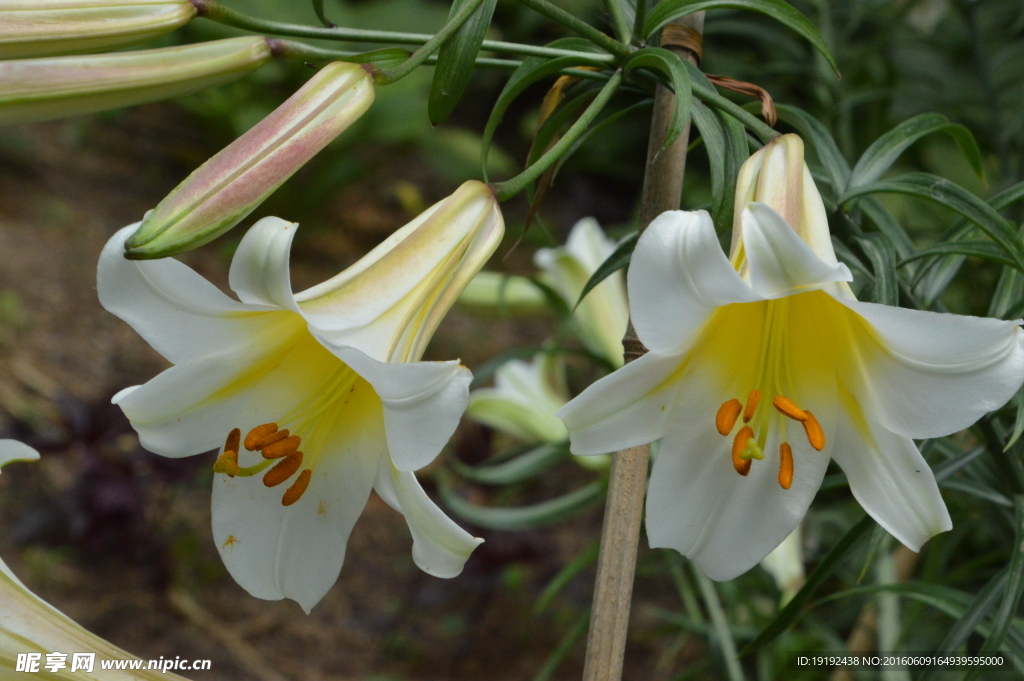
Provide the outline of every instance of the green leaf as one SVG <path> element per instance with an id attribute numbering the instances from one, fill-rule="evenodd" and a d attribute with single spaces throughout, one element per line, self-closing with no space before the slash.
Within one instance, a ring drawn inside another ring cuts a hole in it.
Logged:
<path id="1" fill-rule="evenodd" d="M 562 167 L 589 138 L 615 123 L 625 116 L 635 111 L 653 106 L 653 99 L 644 99 L 638 102 L 617 110 L 607 115 L 599 121 L 593 124 L 584 132 L 575 141 L 558 160 L 554 167 L 556 176 Z"/>
<path id="2" fill-rule="evenodd" d="M 839 69 L 824 39 L 813 23 L 791 5 L 781 0 L 662 0 L 650 12 L 645 23 L 644 37 L 649 37 L 666 23 L 683 16 L 707 9 L 742 9 L 756 11 L 767 15 L 801 35 L 810 42 L 826 59 L 838 77 Z"/>
<path id="3" fill-rule="evenodd" d="M 858 204 L 864 213 L 892 243 L 895 248 L 897 255 L 901 258 L 906 258 L 918 251 L 913 241 L 896 218 L 876 200 L 870 197 L 864 197 Z"/>
<path id="4" fill-rule="evenodd" d="M 313 9 L 318 19 L 328 28 L 334 28 L 337 26 L 327 18 L 325 13 L 323 0 L 312 0 Z"/>
<path id="5" fill-rule="evenodd" d="M 670 81 L 675 97 L 675 109 L 662 146 L 662 150 L 669 148 L 678 138 L 689 121 L 692 92 L 690 79 L 684 61 L 674 52 L 658 47 L 651 47 L 637 50 L 624 65 L 624 76 L 637 68 L 646 68 L 661 73 Z"/>
<path id="6" fill-rule="evenodd" d="M 573 626 L 546 660 L 532 681 L 549 681 L 563 661 L 588 632 L 591 613 L 589 608 L 579 616 Z"/>
<path id="7" fill-rule="evenodd" d="M 453 513 L 463 519 L 480 527 L 496 530 L 515 531 L 527 530 L 551 524 L 572 516 L 604 498 L 607 483 L 603 480 L 596 481 L 560 497 L 528 506 L 516 507 L 483 507 L 467 501 L 455 493 L 447 482 L 443 471 L 439 471 L 438 478 L 440 495 L 444 502 Z"/>
<path id="8" fill-rule="evenodd" d="M 848 188 L 853 189 L 877 181 L 887 171 L 906 148 L 923 137 L 938 132 L 943 132 L 953 138 L 978 176 L 984 183 L 984 169 L 980 150 L 971 132 L 962 125 L 950 123 L 947 117 L 940 114 L 930 113 L 916 116 L 900 124 L 877 139 L 863 154 L 853 169 Z"/>
<path id="9" fill-rule="evenodd" d="M 979 226 L 985 233 L 997 243 L 1020 269 L 1024 269 L 1024 244 L 1013 225 L 1003 218 L 994 207 L 955 183 L 932 174 L 915 172 L 853 188 L 839 201 L 842 205 L 859 197 L 874 193 L 900 193 L 926 199 L 948 207 Z"/>
<path id="10" fill-rule="evenodd" d="M 975 480 L 961 477 L 946 480 L 940 484 L 940 488 L 961 492 L 1002 507 L 1009 508 L 1013 506 L 1012 502 L 1004 495 Z"/>
<path id="11" fill-rule="evenodd" d="M 690 565 L 712 624 L 712 629 L 724 662 L 729 680 L 734 681 L 746 681 L 737 655 L 733 636 L 718 594 L 712 581 L 704 574 L 696 563 L 691 561 Z"/>
<path id="12" fill-rule="evenodd" d="M 955 242 L 940 243 L 918 252 L 911 256 L 900 261 L 899 266 L 918 260 L 939 255 L 949 255 L 953 254 L 980 258 L 996 262 L 1013 267 L 1015 266 L 1014 261 L 1006 255 L 1005 251 L 989 241 L 963 241 Z"/>
<path id="13" fill-rule="evenodd" d="M 1017 408 L 1013 431 L 1003 451 L 1008 451 L 1024 433 L 1024 385 L 1018 391 L 1014 398 Z"/>
<path id="14" fill-rule="evenodd" d="M 875 522 L 870 516 L 865 516 L 852 527 L 829 551 L 807 578 L 803 586 L 776 616 L 740 654 L 741 657 L 756 651 L 775 639 L 801 616 L 814 593 L 822 586 L 839 564 L 866 533 L 874 526 Z"/>
<path id="15" fill-rule="evenodd" d="M 796 129 L 805 141 L 809 141 L 819 161 L 831 180 L 837 198 L 845 192 L 851 172 L 850 166 L 839 150 L 838 146 L 826 127 L 818 120 L 803 110 L 791 105 L 775 103 L 779 119 Z"/>
<path id="16" fill-rule="evenodd" d="M 538 57 L 529 57 L 513 72 L 495 103 L 485 127 L 481 152 L 481 158 L 483 177 L 487 182 L 487 157 L 493 137 L 505 113 L 514 100 L 529 86 L 546 77 L 553 75 L 565 68 L 584 65 L 603 65 L 599 62 L 589 61 L 585 57 L 568 56 L 549 59 Z M 564 38 L 548 43 L 548 47 L 567 49 L 598 54 L 603 54 L 590 42 L 581 38 Z"/>
<path id="17" fill-rule="evenodd" d="M 699 101 L 692 102 L 691 113 L 707 152 L 711 171 L 712 199 L 712 217 L 719 235 L 732 227 L 735 198 L 736 179 L 740 168 L 749 156 L 749 151 L 746 133 L 741 123 L 728 114 L 709 108 Z"/>
<path id="18" fill-rule="evenodd" d="M 899 306 L 899 291 L 896 273 L 896 256 L 895 249 L 892 243 L 883 233 L 872 233 L 856 239 L 871 262 L 874 274 L 874 302 L 891 306 Z"/>
<path id="19" fill-rule="evenodd" d="M 407 50 L 402 48 L 382 48 L 347 57 L 336 59 L 340 61 L 355 63 L 369 63 L 384 69 L 390 68 L 402 63 L 408 59 L 411 53 Z"/>
<path id="20" fill-rule="evenodd" d="M 543 123 L 538 130 L 531 145 L 526 164 L 528 166 L 537 161 L 578 114 L 594 97 L 600 86 L 593 81 L 578 83 L 581 87 L 581 93 L 571 97 L 567 96 L 565 100 Z"/>
<path id="21" fill-rule="evenodd" d="M 1007 572 L 1005 593 L 992 623 L 992 630 L 979 652 L 983 653 L 998 651 L 1007 635 L 1012 624 L 1013 617 L 1017 610 L 1024 590 L 1024 496 L 1018 495 L 1014 497 L 1014 521 L 1015 539 Z M 967 675 L 966 681 L 977 677 L 977 670 Z"/>
<path id="22" fill-rule="evenodd" d="M 933 473 L 938 483 L 941 483 L 950 478 L 986 452 L 988 450 L 983 446 L 979 446 L 974 448 L 938 465 L 933 467 Z"/>
<path id="23" fill-rule="evenodd" d="M 627 266 L 631 259 L 631 255 L 636 246 L 640 233 L 634 233 L 622 240 L 613 252 L 595 271 L 586 283 L 575 305 L 578 306 L 585 296 L 606 278 L 615 272 Z"/>
<path id="24" fill-rule="evenodd" d="M 528 479 L 550 468 L 569 456 L 568 442 L 555 444 L 543 444 L 500 464 L 470 466 L 455 459 L 451 461 L 451 468 L 462 477 L 472 482 L 490 485 L 508 485 Z"/>
<path id="25" fill-rule="evenodd" d="M 477 56 L 491 22 L 497 0 L 483 0 L 474 12 L 450 38 L 444 42 L 438 52 L 437 61 L 428 98 L 428 115 L 432 125 L 437 125 L 447 119 L 460 100 L 472 74 Z M 450 19 L 467 0 L 454 0 L 450 12 Z"/>
<path id="26" fill-rule="evenodd" d="M 562 590 L 574 578 L 596 562 L 599 555 L 600 541 L 596 539 L 590 546 L 575 557 L 557 573 L 546 586 L 536 601 L 533 610 L 534 614 L 538 615 L 544 612 L 553 600 Z"/>

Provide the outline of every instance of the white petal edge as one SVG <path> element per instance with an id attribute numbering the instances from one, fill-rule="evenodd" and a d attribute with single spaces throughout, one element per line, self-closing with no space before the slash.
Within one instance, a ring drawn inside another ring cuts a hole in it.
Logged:
<path id="1" fill-rule="evenodd" d="M 748 261 L 751 287 L 766 299 L 774 299 L 801 292 L 820 289 L 831 283 L 852 281 L 852 275 L 846 265 L 841 263 L 831 264 L 824 262 L 778 213 L 765 203 L 751 202 L 743 211 L 741 219 L 744 247 Z"/>
<path id="2" fill-rule="evenodd" d="M 229 273 L 229 285 L 243 303 L 263 305 L 299 311 L 293 296 L 290 279 L 289 257 L 292 241 L 299 225 L 276 217 L 265 217 L 250 228 L 240 243 L 232 260 Z"/>
<path id="3" fill-rule="evenodd" d="M 391 459 L 400 471 L 412 471 L 424 467 L 433 461 L 453 434 L 468 404 L 469 390 L 472 374 L 456 360 L 443 362 L 384 363 L 370 357 L 357 349 L 325 343 L 326 347 L 373 386 L 384 407 L 384 422 Z"/>
<path id="4" fill-rule="evenodd" d="M 762 300 L 735 272 L 721 248 L 709 214 L 705 211 L 669 211 L 658 216 L 642 234 L 633 253 L 627 276 L 630 314 L 639 338 L 650 351 L 665 354 L 680 353 L 716 308 L 732 303 Z"/>
<path id="5" fill-rule="evenodd" d="M 682 361 L 681 357 L 651 352 L 598 380 L 558 411 L 557 415 L 565 424 L 570 434 L 571 452 L 576 455 L 599 455 L 652 442 L 662 437 L 678 387 L 678 382 L 668 380 Z"/>
<path id="6" fill-rule="evenodd" d="M 461 574 L 465 563 L 475 548 L 483 543 L 483 539 L 474 537 L 456 524 L 426 495 L 414 473 L 400 471 L 390 464 L 387 457 L 383 457 L 374 488 L 383 500 L 404 515 L 413 538 L 412 556 L 417 566 L 428 574 L 442 578 L 453 578 Z"/>
<path id="7" fill-rule="evenodd" d="M 40 458 L 39 452 L 30 446 L 16 440 L 8 439 L 0 439 L 0 468 L 12 462 L 26 461 L 34 461 Z"/>
<path id="8" fill-rule="evenodd" d="M 836 442 L 832 452 L 833 457 L 846 474 L 853 495 L 864 509 L 886 530 L 910 549 L 917 552 L 928 538 L 952 528 L 952 522 L 941 496 L 932 471 L 915 445 L 909 438 L 889 432 L 876 424 L 864 424 L 871 432 L 863 433 L 841 406 L 837 425 Z"/>
<path id="9" fill-rule="evenodd" d="M 126 322 L 164 357 L 175 364 L 224 352 L 238 346 L 240 338 L 249 337 L 256 312 L 267 308 L 245 305 L 230 298 L 186 265 L 170 258 L 140 261 L 129 260 L 124 257 L 124 241 L 137 228 L 137 223 L 120 230 L 108 241 L 101 254 L 97 270 L 97 292 L 102 306 Z"/>
<path id="10" fill-rule="evenodd" d="M 967 428 L 985 414 L 1001 407 L 1014 395 L 1024 381 L 1024 333 L 1018 320 L 1010 321 L 907 309 L 855 301 L 836 296 L 836 300 L 869 322 L 878 338 L 860 340 L 870 346 L 861 349 L 865 371 L 858 397 L 874 419 L 888 430 L 903 436 L 920 439 L 941 436 Z"/>

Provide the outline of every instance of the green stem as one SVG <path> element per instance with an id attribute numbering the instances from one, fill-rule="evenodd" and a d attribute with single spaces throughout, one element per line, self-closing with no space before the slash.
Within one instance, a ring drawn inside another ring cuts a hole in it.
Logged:
<path id="1" fill-rule="evenodd" d="M 567 131 L 562 138 L 532 165 L 513 178 L 495 185 L 495 195 L 499 201 L 505 201 L 524 190 L 558 160 L 565 151 L 582 135 L 615 93 L 622 82 L 622 72 L 617 70 L 603 87 L 594 100 Z"/>
<path id="2" fill-rule="evenodd" d="M 619 41 L 625 44 L 629 44 L 631 37 L 630 28 L 625 19 L 619 0 L 605 0 L 604 4 L 610 18 L 612 26 Z"/>
<path id="3" fill-rule="evenodd" d="M 616 56 L 623 59 L 629 56 L 632 51 L 630 47 L 614 39 L 573 15 L 545 0 L 519 0 L 520 3 L 530 8 L 577 33 L 602 48 Z"/>
<path id="4" fill-rule="evenodd" d="M 422 45 L 432 38 L 432 34 L 425 34 L 357 29 L 344 27 L 326 28 L 264 20 L 246 15 L 221 5 L 214 0 L 192 0 L 200 16 L 224 25 L 260 33 L 353 42 Z M 504 54 L 513 54 L 556 58 L 568 56 L 586 59 L 595 63 L 609 63 L 615 60 L 614 56 L 570 50 L 490 40 L 484 40 L 482 46 L 483 50 Z"/>
<path id="5" fill-rule="evenodd" d="M 410 73 L 426 61 L 450 37 L 468 20 L 484 0 L 467 0 L 435 35 L 428 41 L 416 50 L 406 61 L 392 68 L 378 70 L 374 75 L 374 80 L 377 85 L 385 85 L 396 82 Z"/>
<path id="6" fill-rule="evenodd" d="M 635 18 L 632 36 L 634 44 L 641 45 L 645 43 L 646 36 L 644 35 L 647 7 L 649 0 L 636 0 L 636 5 Z"/>
<path id="7" fill-rule="evenodd" d="M 321 48 L 290 40 L 274 40 L 270 41 L 277 56 L 313 63 L 347 60 L 363 63 L 352 58 L 366 54 L 366 52 L 330 50 Z M 490 68 L 513 71 L 522 65 L 522 61 L 507 59 L 486 58 L 478 57 L 475 61 L 475 66 L 483 68 Z M 557 72 L 561 75 L 596 80 L 607 80 L 610 72 L 600 72 L 574 68 L 567 68 Z M 432 55 L 425 61 L 425 65 L 434 65 L 437 61 L 437 55 Z"/>

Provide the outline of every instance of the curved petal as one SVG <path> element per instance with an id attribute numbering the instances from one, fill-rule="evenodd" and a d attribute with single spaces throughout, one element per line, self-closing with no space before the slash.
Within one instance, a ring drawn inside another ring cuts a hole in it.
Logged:
<path id="1" fill-rule="evenodd" d="M 632 257 L 628 272 L 628 285 L 630 313 L 639 338 L 650 351 L 665 354 L 680 353 L 711 313 L 720 306 L 738 302 L 753 302 L 761 299 L 735 272 L 721 248 L 710 217 L 706 211 L 669 211 L 657 217 L 641 236 Z"/>
<path id="2" fill-rule="evenodd" d="M 19 441 L 10 439 L 0 439 L 0 468 L 11 462 L 26 461 L 34 461 L 40 458 L 39 452 L 33 448 Z"/>
<path id="3" fill-rule="evenodd" d="M 731 457 L 732 437 L 724 437 L 715 429 L 715 406 L 728 399 L 736 390 L 726 389 L 700 362 L 686 375 L 652 469 L 646 505 L 646 531 L 652 548 L 672 548 L 698 562 L 707 576 L 720 581 L 734 578 L 758 564 L 796 528 L 816 494 L 827 467 L 835 427 L 834 394 L 828 396 L 820 384 L 809 394 L 805 390 L 814 386 L 803 385 L 806 405 L 814 405 L 813 411 L 827 434 L 825 451 L 814 451 L 801 432 L 789 432 L 794 460 L 794 478 L 788 491 L 778 484 L 780 442 L 784 439 L 777 427 L 769 431 L 762 461 L 753 461 L 747 477 L 736 474 Z"/>
<path id="4" fill-rule="evenodd" d="M 308 613 L 334 584 L 343 565 L 348 538 L 366 503 L 386 447 L 379 409 L 375 416 L 368 414 L 352 422 L 358 427 L 340 429 L 325 443 L 308 487 L 300 499 L 288 508 L 281 504 L 282 494 L 290 483 L 272 488 L 265 487 L 259 477 L 241 477 L 215 476 L 212 503 L 214 537 L 223 560 L 232 577 L 254 597 L 272 600 L 291 597 Z"/>
<path id="5" fill-rule="evenodd" d="M 762 297 L 770 299 L 821 288 L 833 282 L 850 282 L 853 276 L 843 263 L 829 264 L 817 256 L 811 248 L 777 212 L 765 203 L 752 202 L 743 210 L 742 219 L 743 242 L 749 267 L 750 284 Z"/>
<path id="6" fill-rule="evenodd" d="M 916 552 L 931 536 L 952 529 L 952 522 L 941 496 L 932 471 L 910 438 L 889 432 L 877 424 L 867 421 L 848 393 L 839 416 L 833 457 L 846 473 L 853 495 L 864 509 L 884 528 L 906 546 Z"/>
<path id="7" fill-rule="evenodd" d="M 985 414 L 1004 405 L 1024 382 L 1024 334 L 1017 320 L 1010 321 L 913 310 L 860 302 L 837 297 L 838 301 L 870 324 L 870 329 L 861 327 L 854 337 L 860 359 L 860 375 L 847 377 L 858 399 L 868 411 L 868 417 L 894 433 L 913 438 L 938 437 L 966 428 Z"/>
<path id="8" fill-rule="evenodd" d="M 329 345 L 331 351 L 373 386 L 384 407 L 384 420 L 388 446 L 393 463 L 400 471 L 412 471 L 427 465 L 434 460 L 454 432 L 468 403 L 469 385 L 472 379 L 472 373 L 456 361 L 438 362 L 385 363 L 377 361 L 354 348 Z"/>
<path id="9" fill-rule="evenodd" d="M 381 461 L 374 488 L 389 505 L 404 515 L 413 538 L 413 558 L 417 566 L 425 572 L 437 577 L 452 578 L 459 575 L 472 552 L 484 540 L 472 536 L 453 521 L 425 494 L 414 473 L 398 471 L 384 456 Z"/>
<path id="10" fill-rule="evenodd" d="M 292 241 L 299 225 L 274 217 L 267 217 L 258 221 L 244 236 L 233 257 L 229 273 L 229 285 L 243 303 L 263 305 L 299 311 L 293 296 L 290 279 L 289 257 Z"/>
<path id="11" fill-rule="evenodd" d="M 267 308 L 247 305 L 234 301 L 186 265 L 172 259 L 136 261 L 124 258 L 124 242 L 137 225 L 132 225 L 118 231 L 107 243 L 100 257 L 97 272 L 97 291 L 102 306 L 129 324 L 164 357 L 174 364 L 222 353 L 237 347 L 242 339 L 250 338 L 255 327 L 263 323 L 263 312 Z"/>
<path id="12" fill-rule="evenodd" d="M 597 455 L 652 442 L 662 437 L 678 387 L 673 375 L 683 362 L 683 358 L 675 355 L 667 356 L 651 352 L 597 381 L 558 411 L 557 416 L 562 419 L 570 433 L 571 451 L 577 455 Z"/>

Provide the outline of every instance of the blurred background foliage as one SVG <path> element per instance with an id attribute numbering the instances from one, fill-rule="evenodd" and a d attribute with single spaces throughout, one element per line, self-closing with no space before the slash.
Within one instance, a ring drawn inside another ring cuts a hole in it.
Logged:
<path id="1" fill-rule="evenodd" d="M 129 381 L 146 380 L 161 364 L 105 321 L 45 323 L 37 309 L 56 290 L 91 287 L 91 263 L 101 243 L 120 223 L 93 228 L 94 240 L 71 236 L 88 195 L 102 196 L 104 219 L 136 219 L 186 174 L 281 103 L 311 72 L 301 64 L 275 62 L 246 79 L 166 104 L 61 123 L 20 126 L 0 139 L 0 166 L 9 197 L 0 238 L 18 247 L 15 188 L 31 187 L 43 197 L 18 219 L 39 228 L 35 265 L 77 257 L 88 263 L 41 284 L 32 268 L 7 268 L 0 280 L 0 372 L 17 388 L 0 391 L 1 429 L 44 449 L 43 473 L 13 469 L 3 475 L 5 547 L 29 585 L 87 625 L 143 657 L 179 654 L 215 658 L 212 678 L 252 678 L 261 665 L 293 679 L 571 679 L 579 676 L 599 529 L 605 465 L 579 466 L 558 442 L 534 443 L 466 419 L 443 462 L 426 473 L 451 510 L 487 539 L 457 581 L 438 583 L 412 569 L 403 528 L 376 503 L 359 524 L 338 586 L 308 619 L 289 604 L 251 600 L 228 579 L 208 538 L 209 461 L 170 461 L 145 454 L 107 397 Z M 913 555 L 867 520 L 834 467 L 804 524 L 800 550 L 814 589 L 795 594 L 759 567 L 729 583 L 713 584 L 677 554 L 641 548 L 626 670 L 627 679 L 819 679 L 823 672 L 787 669 L 787 650 L 986 650 L 996 638 L 1024 664 L 1024 627 L 1018 606 L 1022 582 L 1022 444 L 1014 443 L 1024 399 L 1019 398 L 969 431 L 921 444 L 938 475 L 955 527 Z M 806 42 L 763 16 L 733 10 L 707 13 L 703 70 L 757 84 L 818 120 L 850 167 L 884 133 L 919 114 L 938 113 L 970 128 L 982 153 L 983 181 L 948 135 L 927 134 L 902 153 L 885 177 L 922 171 L 946 178 L 986 201 L 1024 181 L 1024 6 L 1017 0 L 794 0 L 822 31 L 844 75 L 840 81 Z M 465 179 L 478 178 L 482 128 L 507 74 L 481 68 L 451 119 L 435 129 L 425 115 L 431 68 L 379 90 L 372 110 L 281 188 L 249 220 L 276 214 L 304 224 L 296 249 L 298 280 L 337 271 Z M 572 395 L 610 369 L 581 339 L 568 313 L 575 304 L 532 263 L 535 249 L 561 245 L 577 220 L 592 215 L 614 239 L 634 228 L 649 125 L 646 111 L 637 111 L 588 141 L 561 171 L 541 205 L 537 224 L 525 231 L 526 202 L 522 197 L 505 206 L 509 235 L 489 268 L 535 280 L 540 286 L 501 289 L 532 292 L 496 305 L 464 304 L 445 321 L 428 357 L 461 356 L 485 386 L 506 361 L 556 356 Z M 922 290 L 915 265 L 898 268 L 899 301 L 977 315 L 1020 313 L 1021 277 L 990 258 L 949 256 Z M 341 26 L 429 32 L 443 24 L 449 6 L 429 0 L 325 1 L 327 15 Z M 69 327 L 94 340 L 82 357 L 102 356 L 110 369 L 83 388 L 59 379 L 70 367 L 24 358 L 34 324 L 54 336 Z M 531 87 L 508 111 L 490 155 L 490 175 L 507 178 L 521 168 L 535 132 L 545 83 Z M 920 250 L 956 232 L 961 216 L 946 207 L 898 192 L 873 195 Z M 559 27 L 516 3 L 498 3 L 490 38 L 541 44 L 562 36 Z M 271 19 L 317 25 L 311 3 L 294 0 L 224 0 L 234 9 Z M 855 260 L 862 297 L 878 296 L 877 269 L 841 213 L 832 226 Z M 710 167 L 698 143 L 688 159 L 683 208 L 707 207 L 711 201 Z M 240 229 L 192 255 L 189 262 L 221 281 Z M 151 46 L 224 37 L 233 31 L 199 19 Z M 964 673 L 837 671 L 832 680 L 961 678 Z M 129 169 L 121 179 L 138 197 L 125 201 L 102 183 L 112 174 L 88 163 L 117 157 Z M 837 200 L 821 145 L 808 139 L 808 160 L 827 202 Z M 558 5 L 609 30 L 599 2 L 563 0 Z M 46 182 L 37 157 L 45 147 L 52 166 L 77 164 L 81 172 Z M 845 213 L 871 234 L 881 227 L 852 206 Z M 1024 215 L 1019 196 L 1001 213 L 1019 227 Z M 63 309 L 103 317 L 71 297 Z M 736 662 L 736 652 L 754 641 L 757 649 Z M 183 593 L 202 609 L 180 607 Z"/>

